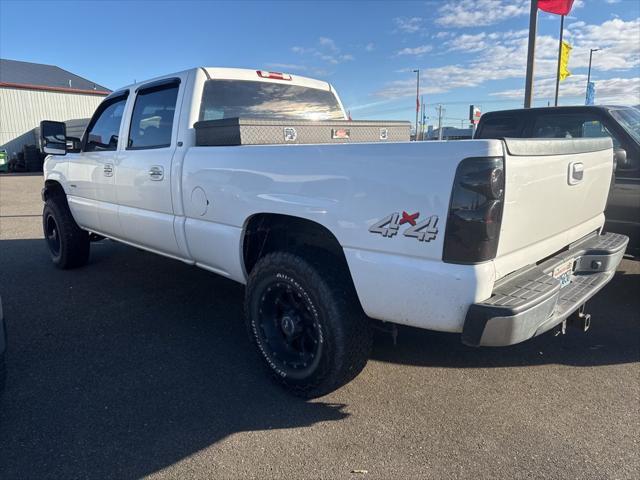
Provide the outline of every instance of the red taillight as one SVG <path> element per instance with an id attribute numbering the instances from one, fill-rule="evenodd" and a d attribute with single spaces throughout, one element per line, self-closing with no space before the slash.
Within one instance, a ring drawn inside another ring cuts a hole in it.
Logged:
<path id="1" fill-rule="evenodd" d="M 291 75 L 279 72 L 271 72 L 267 71 L 257 70 L 257 73 L 261 78 L 265 78 L 283 80 L 289 81 L 292 79 Z"/>

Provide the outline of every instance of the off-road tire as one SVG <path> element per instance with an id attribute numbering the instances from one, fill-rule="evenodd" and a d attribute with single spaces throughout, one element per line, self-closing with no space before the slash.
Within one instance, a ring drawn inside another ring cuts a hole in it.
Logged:
<path id="1" fill-rule="evenodd" d="M 315 398 L 336 390 L 356 377 L 366 365 L 372 347 L 372 333 L 369 321 L 360 306 L 348 271 L 331 257 L 308 255 L 302 256 L 286 252 L 274 252 L 266 255 L 256 263 L 248 279 L 245 297 L 245 317 L 249 336 L 264 364 L 275 380 L 293 394 L 306 398 Z M 275 282 L 285 282 L 304 297 L 312 306 L 321 332 L 319 359 L 316 366 L 302 378 L 297 375 L 291 375 L 277 365 L 269 345 L 260 333 L 260 307 L 266 291 Z"/>
<path id="2" fill-rule="evenodd" d="M 46 242 L 53 262 L 55 266 L 61 269 L 70 269 L 80 267 L 84 265 L 88 262 L 90 251 L 90 242 L 88 233 L 80 228 L 74 220 L 64 197 L 59 195 L 47 199 L 43 211 L 43 229 Z M 51 232 L 51 221 L 55 224 L 59 241 L 59 245 L 57 249 L 52 247 L 52 243 L 48 238 Z"/>

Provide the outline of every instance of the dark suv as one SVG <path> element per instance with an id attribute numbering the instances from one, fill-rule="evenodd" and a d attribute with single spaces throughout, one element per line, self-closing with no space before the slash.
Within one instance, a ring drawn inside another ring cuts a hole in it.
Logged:
<path id="1" fill-rule="evenodd" d="M 482 115 L 474 138 L 485 139 L 514 137 L 519 138 L 572 138 L 608 136 L 612 138 L 614 148 L 615 180 L 610 192 L 606 212 L 606 230 L 624 234 L 630 237 L 628 252 L 636 255 L 640 254 L 640 110 L 634 107 L 614 106 L 571 106 L 569 107 L 556 107 L 521 109 L 491 112 Z"/>

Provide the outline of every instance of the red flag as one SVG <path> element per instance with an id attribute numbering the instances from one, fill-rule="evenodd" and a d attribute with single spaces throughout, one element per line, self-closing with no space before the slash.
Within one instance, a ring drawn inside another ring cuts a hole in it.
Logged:
<path id="1" fill-rule="evenodd" d="M 416 101 L 416 112 L 419 112 L 420 106 L 420 102 L 417 96 Z"/>
<path id="2" fill-rule="evenodd" d="M 570 11 L 572 7 L 574 0 L 538 0 L 538 8 L 546 12 L 558 15 L 567 15 Z"/>

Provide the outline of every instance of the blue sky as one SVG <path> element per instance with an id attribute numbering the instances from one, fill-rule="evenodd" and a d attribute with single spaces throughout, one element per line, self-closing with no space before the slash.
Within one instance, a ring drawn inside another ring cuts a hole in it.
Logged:
<path id="1" fill-rule="evenodd" d="M 54 64 L 113 89 L 131 82 L 196 66 L 227 66 L 270 69 L 325 79 L 335 85 L 354 119 L 415 119 L 415 67 L 422 70 L 422 87 L 430 123 L 435 123 L 435 107 L 439 102 L 445 106 L 445 124 L 460 126 L 468 116 L 468 104 L 480 105 L 486 111 L 522 106 L 529 6 L 529 0 L 449 0 L 402 2 L 381 1 L 263 2 L 170 1 L 66 2 L 10 1 L 0 0 L 0 54 L 1 58 Z M 561 84 L 560 104 L 583 103 L 589 48 L 602 48 L 594 54 L 592 78 L 596 83 L 596 100 L 603 103 L 640 103 L 640 0 L 575 0 L 574 9 L 565 22 L 565 38 L 574 45 L 569 65 L 573 75 Z M 540 12 L 538 23 L 538 47 L 535 94 L 536 106 L 552 101 L 560 17 Z"/>

